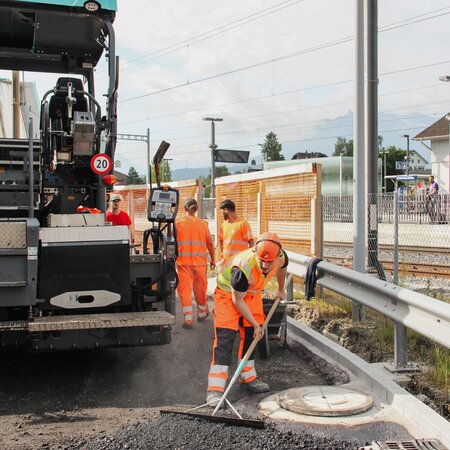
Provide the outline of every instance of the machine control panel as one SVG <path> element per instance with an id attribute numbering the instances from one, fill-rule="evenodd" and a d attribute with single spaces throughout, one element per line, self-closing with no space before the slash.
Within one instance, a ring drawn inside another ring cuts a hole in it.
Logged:
<path id="1" fill-rule="evenodd" d="M 152 190 L 148 208 L 148 220 L 154 222 L 174 222 L 178 211 L 179 193 L 177 190 L 167 187 L 162 188 L 156 188 Z"/>

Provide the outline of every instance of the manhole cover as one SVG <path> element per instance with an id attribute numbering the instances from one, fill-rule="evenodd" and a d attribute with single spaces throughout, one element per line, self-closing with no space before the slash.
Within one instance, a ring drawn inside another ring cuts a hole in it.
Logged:
<path id="1" fill-rule="evenodd" d="M 333 386 L 309 386 L 289 389 L 278 394 L 277 398 L 277 402 L 280 407 L 289 411 L 305 415 L 320 416 L 345 416 L 357 414 L 364 412 L 370 409 L 373 404 L 373 400 L 371 396 L 352 389 Z"/>

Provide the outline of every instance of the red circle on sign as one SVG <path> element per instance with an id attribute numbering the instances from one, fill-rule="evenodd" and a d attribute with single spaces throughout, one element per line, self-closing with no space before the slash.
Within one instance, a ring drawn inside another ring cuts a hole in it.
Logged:
<path id="1" fill-rule="evenodd" d="M 112 167 L 112 161 L 110 157 L 106 154 L 102 153 L 101 153 L 94 155 L 91 159 L 91 170 L 97 174 L 102 175 L 109 173 Z"/>
<path id="2" fill-rule="evenodd" d="M 418 181 L 417 186 L 419 189 L 422 187 L 422 183 L 420 182 L 419 183 Z"/>

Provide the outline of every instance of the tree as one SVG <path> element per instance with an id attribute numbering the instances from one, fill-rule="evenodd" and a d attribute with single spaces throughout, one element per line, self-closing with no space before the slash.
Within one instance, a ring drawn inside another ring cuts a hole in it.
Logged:
<path id="1" fill-rule="evenodd" d="M 141 177 L 133 166 L 131 166 L 126 177 L 125 184 L 127 185 L 131 185 L 144 184 L 145 180 Z"/>
<path id="2" fill-rule="evenodd" d="M 381 149 L 381 152 L 386 151 L 386 176 L 393 175 L 398 175 L 404 173 L 403 169 L 399 170 L 395 168 L 396 161 L 405 161 L 406 151 L 398 148 L 394 146 L 390 146 L 386 149 Z M 394 191 L 394 183 L 389 183 L 385 186 L 387 186 L 387 191 Z M 380 153 L 380 157 L 384 157 L 382 153 Z M 384 159 L 383 162 L 384 165 Z"/>
<path id="3" fill-rule="evenodd" d="M 224 166 L 219 166 L 215 167 L 215 177 L 218 178 L 230 175 L 230 174 L 229 170 L 227 166 L 223 165 Z"/>
<path id="4" fill-rule="evenodd" d="M 263 161 L 276 161 L 285 159 L 281 153 L 282 149 L 282 145 L 278 141 L 277 135 L 273 132 L 269 132 L 266 136 L 263 144 L 258 144 L 261 148 L 261 150 Z"/>
<path id="5" fill-rule="evenodd" d="M 224 166 L 216 166 L 215 169 L 215 178 L 219 178 L 221 177 L 231 175 L 227 166 L 223 165 Z M 207 186 L 205 190 L 205 197 L 210 197 L 211 189 L 211 174 L 210 174 L 206 177 L 200 177 L 200 178 L 205 186 Z"/>
<path id="6" fill-rule="evenodd" d="M 335 145 L 335 149 L 333 153 L 333 156 L 349 156 L 349 157 L 353 156 L 353 139 L 351 139 L 347 141 L 347 139 L 342 137 L 338 137 L 336 142 Z"/>
<path id="7" fill-rule="evenodd" d="M 335 145 L 335 149 L 332 156 L 353 156 L 353 152 L 354 142 L 352 138 L 347 141 L 347 139 L 342 137 L 338 137 Z M 378 147 L 378 151 L 382 151 L 383 149 L 382 145 L 383 141 L 383 136 L 378 135 L 377 142 Z"/>
<path id="8" fill-rule="evenodd" d="M 163 159 L 159 168 L 160 178 L 161 182 L 165 182 L 166 183 L 172 181 L 171 174 L 171 170 L 169 160 L 165 159 Z"/>

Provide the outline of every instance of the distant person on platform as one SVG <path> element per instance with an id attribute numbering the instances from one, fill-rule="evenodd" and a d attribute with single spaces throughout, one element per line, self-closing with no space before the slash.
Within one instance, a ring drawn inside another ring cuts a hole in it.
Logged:
<path id="1" fill-rule="evenodd" d="M 248 222 L 238 217 L 235 204 L 232 200 L 226 199 L 221 202 L 220 207 L 224 220 L 219 231 L 218 241 L 222 260 L 224 261 L 239 252 L 247 249 L 253 247 L 254 241 L 251 228 Z"/>
<path id="2" fill-rule="evenodd" d="M 183 317 L 183 328 L 191 329 L 193 326 L 193 316 L 192 293 L 193 291 L 197 307 L 197 318 L 198 322 L 204 322 L 209 314 L 207 302 L 207 271 L 208 253 L 210 257 L 210 268 L 214 270 L 215 264 L 214 245 L 209 231 L 208 222 L 195 216 L 198 209 L 197 201 L 193 198 L 188 198 L 185 203 L 185 216 L 180 219 L 176 222 L 176 227 L 178 251 L 178 255 L 176 263 L 179 281 L 178 286 L 178 292 L 181 302 Z"/>
<path id="3" fill-rule="evenodd" d="M 428 213 L 430 218 L 433 223 L 438 220 L 439 212 L 439 207 L 438 203 L 439 195 L 439 187 L 438 183 L 434 181 L 434 176 L 430 176 L 429 179 L 430 184 L 429 191 L 426 195 Z"/>
<path id="4" fill-rule="evenodd" d="M 130 235 L 130 242 L 132 243 L 134 242 L 132 230 L 131 226 L 132 222 L 127 212 L 120 210 L 120 204 L 119 204 L 122 199 L 121 195 L 113 193 L 110 197 L 110 209 L 106 213 L 106 221 L 112 223 L 112 225 L 125 225 L 128 227 Z"/>

